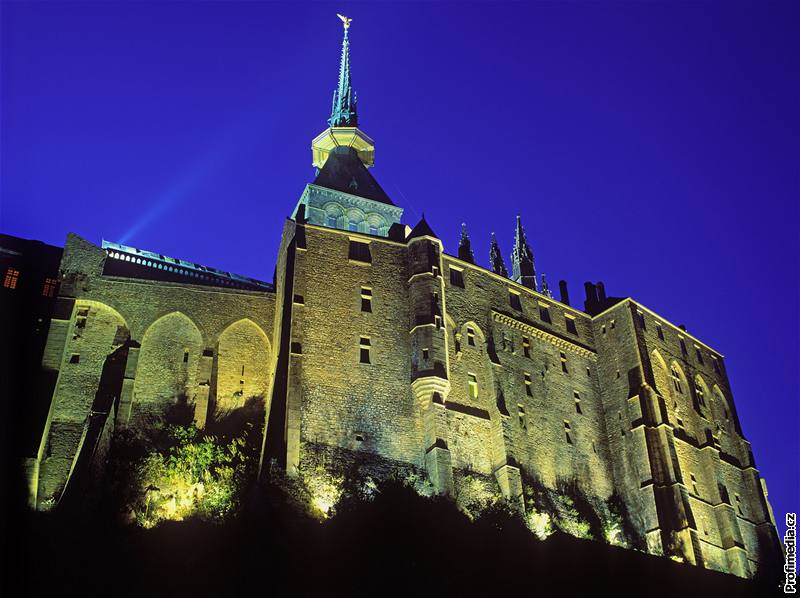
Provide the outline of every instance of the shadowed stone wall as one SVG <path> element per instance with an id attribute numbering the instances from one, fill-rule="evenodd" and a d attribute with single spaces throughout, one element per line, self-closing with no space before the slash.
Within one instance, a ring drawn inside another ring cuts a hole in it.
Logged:
<path id="1" fill-rule="evenodd" d="M 242 397 L 269 395 L 273 369 L 270 342 L 266 332 L 272 330 L 275 306 L 274 293 L 108 276 L 102 274 L 106 252 L 74 235 L 68 237 L 61 266 L 62 283 L 42 364 L 43 369 L 57 372 L 50 410 L 37 454 L 38 473 L 30 486 L 36 490 L 31 502 L 44 509 L 54 506 L 61 497 L 85 443 L 99 441 L 90 434 L 91 409 L 98 393 L 103 366 L 116 349 L 125 345 L 127 352 L 125 367 L 119 369 L 122 379 L 116 382 L 120 390 L 114 398 L 110 416 L 120 425 L 148 425 L 148 421 L 183 399 L 194 408 L 196 422 L 202 427 L 217 397 L 211 391 L 212 373 L 225 394 L 219 396 L 219 404 L 227 409 L 235 408 Z M 239 397 L 232 388 L 242 389 Z"/>

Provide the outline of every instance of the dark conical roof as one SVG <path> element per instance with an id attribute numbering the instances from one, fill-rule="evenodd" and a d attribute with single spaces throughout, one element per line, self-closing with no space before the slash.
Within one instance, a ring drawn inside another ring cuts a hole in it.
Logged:
<path id="1" fill-rule="evenodd" d="M 409 240 L 415 238 L 424 236 L 428 236 L 438 238 L 429 225 L 425 219 L 424 214 L 420 220 L 414 227 L 407 238 Z"/>
<path id="2" fill-rule="evenodd" d="M 313 182 L 314 185 L 350 194 L 390 205 L 395 205 L 367 169 L 358 156 L 356 150 L 345 146 L 340 146 L 333 149 Z"/>

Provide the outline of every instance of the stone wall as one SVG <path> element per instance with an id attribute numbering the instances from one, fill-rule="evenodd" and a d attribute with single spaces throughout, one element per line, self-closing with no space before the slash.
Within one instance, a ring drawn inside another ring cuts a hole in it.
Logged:
<path id="1" fill-rule="evenodd" d="M 210 391 L 212 380 L 223 389 L 219 402 L 229 409 L 246 394 L 267 396 L 271 378 L 271 344 L 266 331 L 272 331 L 275 306 L 274 294 L 185 284 L 102 276 L 105 251 L 71 234 L 63 251 L 61 292 L 42 367 L 59 371 L 39 452 L 38 492 L 37 501 L 43 509 L 56 503 L 67 483 L 88 428 L 90 411 L 100 388 L 103 369 L 113 352 L 123 346 L 128 350 L 124 379 L 116 381 L 120 389 L 115 398 L 119 425 L 147 425 L 147 420 L 184 398 L 195 408 L 195 419 L 202 427 L 216 398 Z M 242 395 L 230 390 L 239 385 Z"/>
<path id="2" fill-rule="evenodd" d="M 71 235 L 64 250 L 62 287 L 42 366 L 59 374 L 34 473 L 40 509 L 54 505 L 63 491 L 87 436 L 93 403 L 113 390 L 117 425 L 141 426 L 181 399 L 193 407 L 197 425 L 241 407 L 248 398 L 264 397 L 268 414 L 263 457 L 311 485 L 328 506 L 347 472 L 362 465 L 372 478 L 389 477 L 394 471 L 417 479 L 425 473 L 429 490 L 463 498 L 475 494 L 491 501 L 502 495 L 524 512 L 533 485 L 542 497 L 568 488 L 601 508 L 603 521 L 611 521 L 609 505 L 620 499 L 636 533 L 646 540 L 646 550 L 744 576 L 753 575 L 775 545 L 775 531 L 748 443 L 742 436 L 721 354 L 632 300 L 624 299 L 594 317 L 463 260 L 443 254 L 439 240 L 425 234 L 405 241 L 287 220 L 279 251 L 275 293 L 106 276 L 102 275 L 105 251 Z M 112 356 L 125 367 L 108 368 Z M 109 384 L 110 371 L 122 378 Z"/>

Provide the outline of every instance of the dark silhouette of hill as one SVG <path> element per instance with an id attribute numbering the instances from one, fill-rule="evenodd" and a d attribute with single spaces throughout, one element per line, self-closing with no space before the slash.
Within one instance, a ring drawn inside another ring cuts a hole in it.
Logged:
<path id="1" fill-rule="evenodd" d="M 372 500 L 349 498 L 338 504 L 336 515 L 322 523 L 300 513 L 281 491 L 272 486 L 255 490 L 242 514 L 224 525 L 198 521 L 170 522 L 149 530 L 123 524 L 100 504 L 82 512 L 43 514 L 22 511 L 14 517 L 15 530 L 4 564 L 8 566 L 2 596 L 196 596 L 454 596 L 617 595 L 738 597 L 778 594 L 777 579 L 746 580 L 640 553 L 558 534 L 540 542 L 513 514 L 501 507 L 491 509 L 472 522 L 448 500 L 424 498 L 398 483 L 384 483 Z"/>

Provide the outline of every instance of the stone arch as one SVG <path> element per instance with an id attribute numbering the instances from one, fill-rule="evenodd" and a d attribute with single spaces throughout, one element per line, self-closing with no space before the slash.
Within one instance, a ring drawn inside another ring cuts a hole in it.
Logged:
<path id="1" fill-rule="evenodd" d="M 711 393 L 712 402 L 711 409 L 714 420 L 724 426 L 727 431 L 731 431 L 736 429 L 734 417 L 730 403 L 716 383 L 712 388 Z"/>
<path id="2" fill-rule="evenodd" d="M 683 369 L 677 361 L 672 360 L 670 364 L 670 375 L 672 388 L 675 393 L 681 395 L 687 395 L 690 391 L 688 385 L 688 381 Z"/>
<path id="3" fill-rule="evenodd" d="M 87 438 L 85 423 L 97 415 L 96 421 L 113 410 L 113 403 L 119 396 L 130 337 L 127 321 L 115 308 L 101 301 L 76 299 L 69 326 L 65 331 L 64 352 L 52 398 L 52 408 L 47 417 L 38 455 L 39 467 L 36 477 L 30 481 L 31 502 L 40 506 L 53 504 L 59 499 L 71 475 L 85 440 L 91 448 L 95 437 Z M 55 326 L 49 334 L 54 334 Z M 110 368 L 112 364 L 120 367 Z"/>
<path id="4" fill-rule="evenodd" d="M 680 396 L 673 383 L 670 366 L 667 365 L 667 361 L 663 358 L 658 350 L 653 350 L 651 354 L 651 363 L 657 392 L 663 399 L 670 425 L 679 426 L 685 419 L 685 415 L 681 409 L 682 403 Z M 685 392 L 685 383 L 682 388 Z"/>
<path id="5" fill-rule="evenodd" d="M 700 374 L 696 374 L 694 380 L 694 391 L 698 406 L 701 410 L 705 410 L 710 406 L 711 396 L 708 385 Z"/>
<path id="6" fill-rule="evenodd" d="M 349 229 L 351 222 L 355 223 L 357 230 L 363 232 L 364 224 L 366 217 L 364 212 L 358 208 L 351 207 L 346 210 L 346 218 L 345 227 Z"/>
<path id="7" fill-rule="evenodd" d="M 368 227 L 373 227 L 377 229 L 380 233 L 385 233 L 388 229 L 388 225 L 385 218 L 381 215 L 375 212 L 371 212 L 366 215 L 366 219 Z"/>
<path id="8" fill-rule="evenodd" d="M 217 358 L 215 378 L 217 409 L 228 410 L 242 406 L 249 398 L 266 396 L 270 379 L 271 345 L 268 337 L 264 331 L 250 319 L 244 318 L 231 323 L 219 336 L 216 349 Z"/>
<path id="9" fill-rule="evenodd" d="M 475 338 L 475 347 L 479 347 L 485 345 L 487 338 L 481 327 L 473 320 L 469 320 L 462 325 L 460 331 L 462 335 L 462 349 L 466 346 L 470 346 L 468 341 L 469 335 L 469 329 L 471 329 Z"/>
<path id="10" fill-rule="evenodd" d="M 322 209 L 324 212 L 324 220 L 323 224 L 327 224 L 330 217 L 336 218 L 337 226 L 340 226 L 344 224 L 344 210 L 340 204 L 335 202 L 329 202 L 323 205 Z"/>
<path id="11" fill-rule="evenodd" d="M 669 374 L 669 370 L 666 362 L 658 350 L 653 350 L 651 354 L 651 362 L 656 390 L 665 400 L 672 397 L 671 388 L 672 390 Z"/>
<path id="12" fill-rule="evenodd" d="M 185 400 L 188 404 L 195 400 L 198 377 L 198 368 L 203 348 L 203 339 L 199 329 L 190 318 L 181 312 L 175 311 L 160 317 L 148 327 L 142 338 L 134 386 L 131 418 L 135 420 L 151 415 L 161 415 L 167 408 Z"/>

